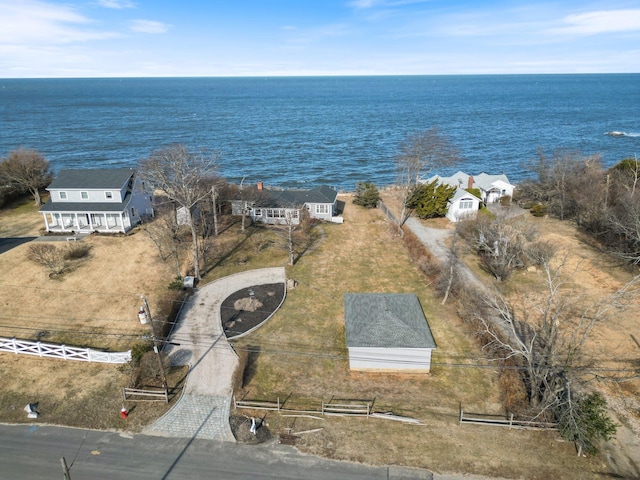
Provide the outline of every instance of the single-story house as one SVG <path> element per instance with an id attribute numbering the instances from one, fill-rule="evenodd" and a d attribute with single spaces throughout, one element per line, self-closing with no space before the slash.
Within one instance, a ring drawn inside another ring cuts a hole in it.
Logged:
<path id="1" fill-rule="evenodd" d="M 269 224 L 286 224 L 290 221 L 294 224 L 300 224 L 300 209 L 306 208 L 311 218 L 341 223 L 341 218 L 336 218 L 337 210 L 337 191 L 327 186 L 322 186 L 307 190 L 279 189 L 265 189 L 262 182 L 258 182 L 257 187 L 249 196 L 252 200 L 232 200 L 232 215 L 241 215 L 243 212 L 251 217 L 253 221 Z"/>
<path id="2" fill-rule="evenodd" d="M 50 193 L 50 200 L 39 210 L 43 214 L 46 232 L 93 232 L 124 233 L 140 222 L 143 216 L 153 216 L 153 195 L 145 187 L 144 183 L 138 176 L 135 170 L 126 168 L 115 169 L 75 169 L 61 170 L 47 189 Z"/>
<path id="3" fill-rule="evenodd" d="M 344 295 L 345 307 L 345 327 L 350 369 L 368 371 L 411 371 L 425 373 L 430 371 L 432 351 L 437 347 L 418 298 L 415 294 L 365 293 L 349 293 Z"/>
<path id="4" fill-rule="evenodd" d="M 430 183 L 436 180 L 438 184 L 445 184 L 456 188 L 454 195 L 450 200 L 448 210 L 446 217 L 453 222 L 471 218 L 475 218 L 481 202 L 485 204 L 499 202 L 502 197 L 512 197 L 514 192 L 515 186 L 509 183 L 507 176 L 503 174 L 497 175 L 492 175 L 484 173 L 474 176 L 469 175 L 461 171 L 459 171 L 453 175 L 448 177 L 443 177 L 435 175 L 423 181 L 425 183 Z M 467 191 L 471 189 L 477 189 L 480 193 L 480 199 Z"/>

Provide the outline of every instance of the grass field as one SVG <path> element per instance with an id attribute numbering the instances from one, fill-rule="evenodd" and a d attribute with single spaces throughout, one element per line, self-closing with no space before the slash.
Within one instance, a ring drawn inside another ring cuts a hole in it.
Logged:
<path id="1" fill-rule="evenodd" d="M 422 466 L 440 472 L 461 472 L 512 478 L 605 478 L 610 472 L 604 457 L 576 458 L 572 444 L 560 441 L 555 433 L 513 430 L 457 424 L 460 403 L 468 411 L 499 413 L 502 407 L 495 369 L 471 368 L 482 354 L 454 307 L 442 305 L 394 232 L 378 210 L 363 210 L 345 199 L 344 225 L 322 224 L 315 244 L 286 273 L 299 284 L 289 292 L 282 309 L 260 330 L 237 343 L 238 348 L 249 346 L 258 352 L 251 357 L 241 394 L 268 399 L 292 395 L 291 401 L 301 403 L 328 401 L 331 397 L 374 400 L 374 409 L 418 418 L 426 425 L 416 426 L 381 420 L 331 417 L 321 421 L 305 418 L 293 419 L 270 413 L 266 418 L 273 433 L 323 428 L 318 432 L 303 435 L 298 448 L 320 455 L 369 463 Z M 141 231 L 125 237 L 88 237 L 82 241 L 91 243 L 90 258 L 59 280 L 50 280 L 42 268 L 26 260 L 26 244 L 0 256 L 0 279 L 3 328 L 0 335 L 48 331 L 46 340 L 65 333 L 56 330 L 90 330 L 96 334 L 87 338 L 80 333 L 70 338 L 110 349 L 126 348 L 145 329 L 136 322 L 140 294 L 146 294 L 154 311 L 174 273 L 169 265 L 158 261 L 153 244 Z M 121 405 L 119 391 L 128 379 L 117 367 L 32 358 L 0 353 L 0 371 L 7 380 L 0 389 L 0 421 L 26 421 L 22 408 L 28 402 L 39 402 L 43 422 L 92 427 L 137 430 L 167 408 L 140 404 L 125 423 L 117 416 Z M 346 292 L 410 292 L 418 295 L 437 343 L 431 374 L 349 373 L 345 343 L 343 296 Z M 237 223 L 229 222 L 208 255 L 205 282 L 245 269 L 286 265 L 287 254 L 277 233 L 257 226 L 242 234 Z M 0 235 L 38 233 L 42 219 L 33 207 L 21 205 L 18 209 L 0 212 Z M 176 371 L 169 385 L 181 382 L 183 374 Z"/>

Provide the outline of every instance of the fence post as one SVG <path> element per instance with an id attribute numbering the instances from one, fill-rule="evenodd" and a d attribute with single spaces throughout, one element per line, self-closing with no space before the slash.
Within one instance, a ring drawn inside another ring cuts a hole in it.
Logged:
<path id="1" fill-rule="evenodd" d="M 15 336 L 13 339 L 12 337 L 12 342 L 13 350 L 15 354 L 18 354 L 17 345 L 16 346 L 16 341 Z"/>
<path id="2" fill-rule="evenodd" d="M 321 414 L 324 415 L 324 401 L 322 401 L 321 406 Z"/>
<path id="3" fill-rule="evenodd" d="M 126 400 L 126 391 L 125 387 L 122 388 L 122 392 L 123 402 L 127 401 Z"/>
<path id="4" fill-rule="evenodd" d="M 38 356 L 41 357 L 42 357 L 42 352 L 41 343 L 39 340 L 36 344 L 37 346 Z"/>
<path id="5" fill-rule="evenodd" d="M 512 412 L 510 415 L 509 429 L 511 429 L 513 424 L 513 420 L 514 416 Z"/>
<path id="6" fill-rule="evenodd" d="M 460 401 L 459 404 L 459 422 L 460 426 L 462 424 L 463 414 L 461 403 Z"/>
<path id="7" fill-rule="evenodd" d="M 277 398 L 277 411 L 280 412 L 280 404 L 279 395 Z"/>
<path id="8" fill-rule="evenodd" d="M 168 392 L 168 388 L 165 388 L 164 391 L 165 396 L 165 400 L 167 404 L 169 403 Z"/>

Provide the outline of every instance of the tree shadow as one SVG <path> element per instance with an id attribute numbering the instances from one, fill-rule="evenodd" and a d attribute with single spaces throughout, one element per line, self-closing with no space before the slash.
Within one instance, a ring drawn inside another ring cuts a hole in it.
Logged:
<path id="1" fill-rule="evenodd" d="M 248 356 L 247 354 L 247 360 L 245 368 L 243 372 L 242 381 L 242 388 L 245 388 L 251 381 L 255 374 L 257 370 L 257 363 L 261 353 L 261 346 L 253 346 L 251 345 L 247 347 Z"/>

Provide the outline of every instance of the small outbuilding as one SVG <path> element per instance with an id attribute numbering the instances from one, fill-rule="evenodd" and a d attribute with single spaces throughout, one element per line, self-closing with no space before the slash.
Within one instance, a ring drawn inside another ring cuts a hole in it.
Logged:
<path id="1" fill-rule="evenodd" d="M 395 371 L 428 373 L 430 370 L 432 350 L 437 347 L 418 298 L 415 294 L 365 293 L 349 293 L 344 295 L 345 301 L 345 319 L 346 341 L 349 354 L 350 370 L 397 372 Z"/>

